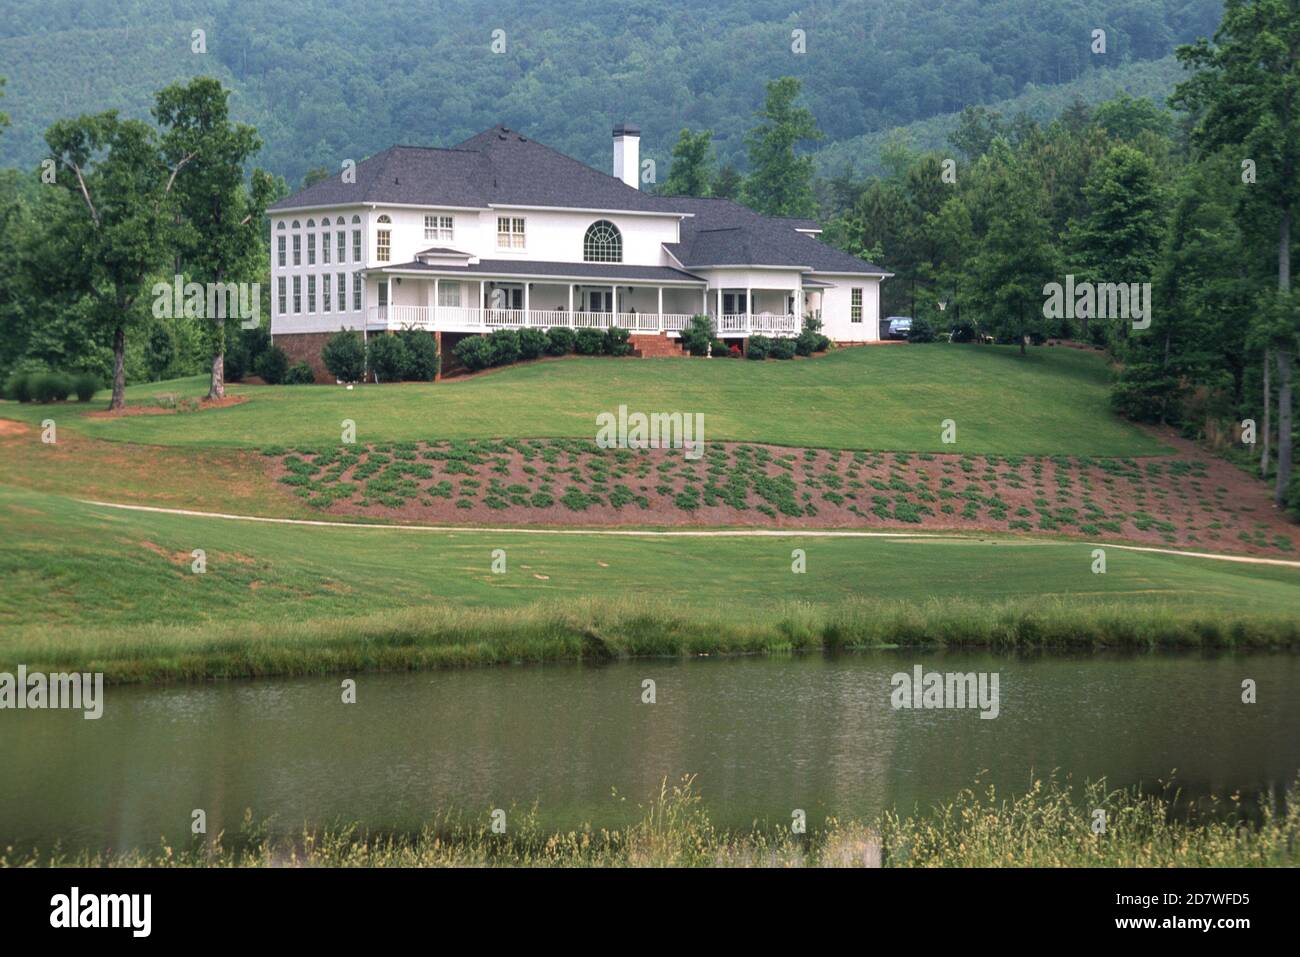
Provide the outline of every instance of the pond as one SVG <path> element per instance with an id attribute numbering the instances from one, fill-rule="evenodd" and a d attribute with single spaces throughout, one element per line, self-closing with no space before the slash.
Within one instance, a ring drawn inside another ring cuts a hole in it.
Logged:
<path id="1" fill-rule="evenodd" d="M 846 655 L 636 661 L 597 666 L 571 664 L 356 676 L 356 704 L 342 703 L 341 676 L 164 687 L 109 687 L 102 719 L 85 721 L 79 712 L 0 710 L 0 846 L 117 849 L 187 841 L 192 809 L 206 811 L 209 832 L 236 831 L 246 808 L 278 830 L 351 821 L 386 830 L 415 830 L 438 808 L 475 812 L 535 806 L 544 826 L 624 824 L 669 781 L 691 772 L 716 823 L 743 827 L 755 820 L 789 821 L 792 809 L 804 809 L 812 826 L 831 815 L 845 819 L 948 800 L 978 776 L 1001 789 L 1022 790 L 1034 774 L 1059 769 L 1080 781 L 1105 775 L 1113 786 L 1155 786 L 1173 773 L 1187 795 L 1284 793 L 1300 766 L 1300 655 L 1009 656 L 986 653 L 885 651 Z M 979 709 L 894 708 L 892 675 L 924 671 L 997 674 L 997 718 L 981 718 Z M 1257 682 L 1257 704 L 1242 704 L 1242 680 Z M 647 679 L 654 682 L 654 703 L 644 703 Z"/>

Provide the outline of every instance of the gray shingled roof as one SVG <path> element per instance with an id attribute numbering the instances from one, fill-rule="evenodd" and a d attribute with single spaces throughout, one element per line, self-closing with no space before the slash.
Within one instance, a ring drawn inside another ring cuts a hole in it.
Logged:
<path id="1" fill-rule="evenodd" d="M 503 275 L 549 276 L 569 278 L 597 278 L 615 282 L 621 280 L 648 280 L 704 283 L 703 279 L 688 272 L 671 267 L 627 265 L 607 263 L 586 263 L 518 260 L 484 260 L 465 266 L 431 265 L 417 261 L 383 267 L 386 271 L 401 271 L 436 272 L 440 274 Z"/>
<path id="2" fill-rule="evenodd" d="M 344 183 L 340 173 L 272 204 L 270 210 L 366 203 L 377 203 L 484 208 L 492 204 L 648 211 L 663 209 L 658 198 L 631 187 L 612 175 L 603 173 L 504 127 L 494 127 L 450 149 L 396 145 L 356 165 L 355 183 Z"/>
<path id="3" fill-rule="evenodd" d="M 485 208 L 491 204 L 683 213 L 681 242 L 666 246 L 687 269 L 718 265 L 758 265 L 806 267 L 818 272 L 884 275 L 886 270 L 836 249 L 818 239 L 798 232 L 797 228 L 817 228 L 812 220 L 762 216 L 729 200 L 656 196 L 628 186 L 616 177 L 599 171 L 500 125 L 479 134 L 450 149 L 396 145 L 357 164 L 355 183 L 344 183 L 338 174 L 272 204 L 270 210 L 369 203 Z"/>
<path id="4" fill-rule="evenodd" d="M 808 222 L 763 216 L 729 200 L 712 198 L 677 197 L 664 199 L 665 208 L 694 214 L 681 222 L 681 242 L 665 246 L 687 269 L 727 265 L 803 266 L 817 272 L 886 275 L 886 270 L 837 249 L 814 237 L 798 232 L 791 222 Z"/>

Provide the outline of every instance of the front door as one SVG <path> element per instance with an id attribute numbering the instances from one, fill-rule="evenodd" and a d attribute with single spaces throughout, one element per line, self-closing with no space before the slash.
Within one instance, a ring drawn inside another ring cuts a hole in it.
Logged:
<path id="1" fill-rule="evenodd" d="M 593 312 L 603 312 L 608 313 L 613 311 L 613 295 L 612 290 L 588 290 L 586 294 L 586 311 Z"/>

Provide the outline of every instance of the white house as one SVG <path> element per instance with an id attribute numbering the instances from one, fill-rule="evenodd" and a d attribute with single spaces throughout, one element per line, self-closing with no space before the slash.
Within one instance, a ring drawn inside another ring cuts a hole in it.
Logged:
<path id="1" fill-rule="evenodd" d="M 743 342 L 749 335 L 797 336 L 805 315 L 820 316 L 825 336 L 845 344 L 879 340 L 879 285 L 888 272 L 819 241 L 819 228 L 811 221 L 764 217 L 728 200 L 662 197 L 638 190 L 640 130 L 622 123 L 614 128 L 614 176 L 606 175 L 505 127 L 494 127 L 452 148 L 394 146 L 356 165 L 354 169 L 301 190 L 271 206 L 272 338 L 277 345 L 321 371 L 320 348 L 340 327 L 374 333 L 410 327 L 429 328 L 448 347 L 465 335 L 522 327 L 626 327 L 643 355 L 676 352 L 675 335 L 697 313 L 711 316 L 719 337 Z"/>

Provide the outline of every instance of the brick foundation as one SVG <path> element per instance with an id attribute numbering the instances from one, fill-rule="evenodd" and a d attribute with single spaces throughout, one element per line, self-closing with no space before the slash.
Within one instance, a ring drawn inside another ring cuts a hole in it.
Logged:
<path id="1" fill-rule="evenodd" d="M 329 373 L 324 364 L 321 353 L 325 344 L 334 333 L 282 333 L 272 335 L 272 344 L 282 349 L 288 357 L 290 367 L 299 362 L 306 362 L 311 369 L 317 383 L 330 384 L 335 383 L 335 377 Z"/>

